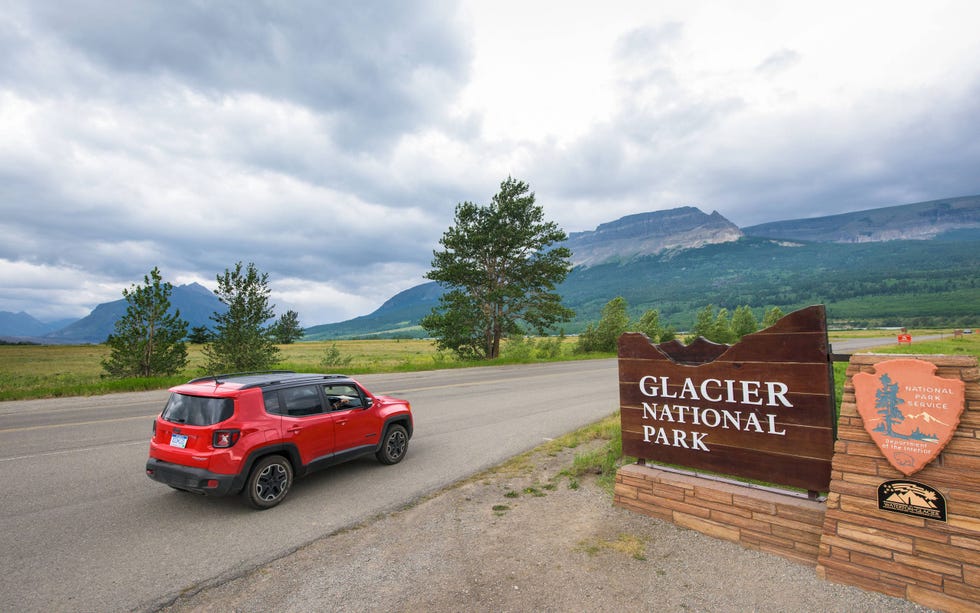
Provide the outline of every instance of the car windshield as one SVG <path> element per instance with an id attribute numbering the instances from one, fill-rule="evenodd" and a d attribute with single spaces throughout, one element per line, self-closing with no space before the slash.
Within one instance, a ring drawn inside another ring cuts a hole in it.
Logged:
<path id="1" fill-rule="evenodd" d="M 162 414 L 163 419 L 170 422 L 198 426 L 208 426 L 225 420 L 233 416 L 233 400 L 229 398 L 221 398 L 193 396 L 176 393 L 172 393 L 168 402 Z"/>

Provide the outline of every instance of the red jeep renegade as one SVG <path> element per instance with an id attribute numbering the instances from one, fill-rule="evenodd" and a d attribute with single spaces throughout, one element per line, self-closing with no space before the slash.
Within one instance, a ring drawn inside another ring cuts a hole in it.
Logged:
<path id="1" fill-rule="evenodd" d="M 204 377 L 170 389 L 172 395 L 160 416 L 154 421 L 146 472 L 150 478 L 180 490 L 211 495 L 241 494 L 249 504 L 262 510 L 282 502 L 295 477 L 373 452 L 383 464 L 396 464 L 404 458 L 414 428 L 409 401 L 373 395 L 354 380 L 344 375 L 305 374 L 277 371 Z"/>

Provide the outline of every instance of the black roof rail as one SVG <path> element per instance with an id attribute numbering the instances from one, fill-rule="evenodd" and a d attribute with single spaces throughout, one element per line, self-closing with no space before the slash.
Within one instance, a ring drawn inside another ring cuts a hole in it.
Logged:
<path id="1" fill-rule="evenodd" d="M 265 371 L 252 371 L 218 374 L 196 378 L 187 382 L 189 384 L 202 382 L 210 380 L 220 383 L 221 379 L 244 376 L 270 374 L 295 374 L 295 371 L 287 370 L 269 370 Z"/>

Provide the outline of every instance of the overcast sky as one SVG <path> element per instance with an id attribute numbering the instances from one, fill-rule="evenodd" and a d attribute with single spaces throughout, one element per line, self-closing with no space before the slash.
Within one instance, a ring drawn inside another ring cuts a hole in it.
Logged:
<path id="1" fill-rule="evenodd" d="M 549 218 L 573 233 L 625 215 L 690 205 L 718 212 L 740 226 L 980 193 L 980 1 L 815 2 L 575 1 L 212 2 L 0 0 L 0 311 L 25 311 L 42 320 L 86 316 L 98 303 L 116 300 L 154 266 L 175 286 L 196 281 L 214 290 L 216 276 L 243 260 L 268 273 L 277 313 L 296 309 L 305 327 L 367 314 L 397 292 L 420 283 L 458 202 L 487 203 L 508 175 L 528 182 Z"/>

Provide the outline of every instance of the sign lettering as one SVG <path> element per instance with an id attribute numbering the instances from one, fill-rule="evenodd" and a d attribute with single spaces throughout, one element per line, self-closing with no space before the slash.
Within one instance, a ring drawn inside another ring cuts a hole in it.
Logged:
<path id="1" fill-rule="evenodd" d="M 643 334 L 627 333 L 620 338 L 620 395 L 624 453 L 639 458 L 814 490 L 828 488 L 835 427 L 829 356 L 823 306 L 793 312 L 766 330 L 745 337 L 731 348 L 700 339 L 688 347 L 675 342 L 653 346 Z"/>

